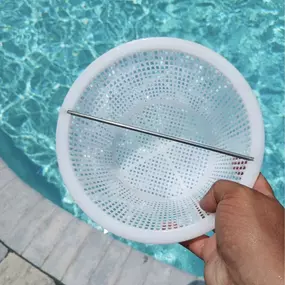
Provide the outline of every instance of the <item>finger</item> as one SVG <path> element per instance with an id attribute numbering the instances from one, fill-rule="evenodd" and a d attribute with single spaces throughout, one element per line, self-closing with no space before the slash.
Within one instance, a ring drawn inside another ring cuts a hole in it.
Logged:
<path id="1" fill-rule="evenodd" d="M 197 256 L 202 259 L 203 259 L 203 249 L 205 245 L 205 242 L 210 238 L 206 235 L 202 235 L 204 236 L 201 236 L 192 240 L 181 242 L 180 244 L 184 247 L 189 250 Z"/>
<path id="2" fill-rule="evenodd" d="M 269 197 L 274 198 L 275 196 L 273 191 L 270 185 L 263 175 L 260 173 L 257 179 L 253 188 L 255 190 Z"/>
<path id="3" fill-rule="evenodd" d="M 211 213 L 215 212 L 217 207 L 218 203 L 224 199 L 225 195 L 234 191 L 236 191 L 241 188 L 241 185 L 237 183 L 225 180 L 220 180 L 213 184 L 213 185 L 209 191 L 200 202 L 200 205 L 202 209 L 206 211 Z"/>
<path id="4" fill-rule="evenodd" d="M 204 261 L 207 263 L 211 259 L 213 252 L 217 252 L 217 243 L 216 234 L 212 235 L 214 236 L 208 237 L 210 238 L 206 240 L 205 243 L 203 250 L 202 256 Z"/>

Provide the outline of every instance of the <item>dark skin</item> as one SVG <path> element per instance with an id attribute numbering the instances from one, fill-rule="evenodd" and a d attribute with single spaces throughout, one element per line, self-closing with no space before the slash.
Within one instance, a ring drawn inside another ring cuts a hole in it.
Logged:
<path id="1" fill-rule="evenodd" d="M 216 213 L 215 233 L 211 238 L 205 235 L 192 240 L 183 242 L 182 245 L 199 257 L 205 261 L 205 281 L 207 285 L 284 285 L 284 209 L 275 197 L 271 187 L 264 177 L 260 174 L 253 188 L 256 191 L 236 183 L 228 181 L 219 181 L 215 183 L 200 203 L 201 207 L 208 212 Z"/>

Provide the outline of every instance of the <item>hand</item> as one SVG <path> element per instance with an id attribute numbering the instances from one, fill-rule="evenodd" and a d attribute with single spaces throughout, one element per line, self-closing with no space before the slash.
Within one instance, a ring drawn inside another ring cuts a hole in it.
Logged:
<path id="1" fill-rule="evenodd" d="M 201 207 L 208 212 L 216 212 L 215 233 L 212 237 L 202 236 L 190 241 L 183 242 L 182 245 L 187 248 L 205 261 L 205 281 L 207 285 L 284 285 L 284 209 L 274 196 L 272 189 L 264 177 L 260 174 L 254 186 L 254 190 L 233 182 L 227 181 L 219 181 L 215 183 L 200 203 Z"/>

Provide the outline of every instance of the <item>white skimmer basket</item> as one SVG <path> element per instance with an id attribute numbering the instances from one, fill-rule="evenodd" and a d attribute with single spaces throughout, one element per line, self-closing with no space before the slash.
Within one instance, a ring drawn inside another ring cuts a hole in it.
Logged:
<path id="1" fill-rule="evenodd" d="M 56 144 L 59 167 L 65 184 L 76 202 L 89 217 L 109 231 L 125 238 L 146 243 L 172 243 L 194 238 L 209 231 L 214 228 L 214 215 L 206 213 L 199 207 L 199 201 L 215 181 L 222 179 L 232 180 L 248 186 L 253 186 L 261 167 L 264 149 L 264 132 L 262 118 L 258 103 L 250 87 L 243 77 L 226 59 L 205 47 L 195 43 L 175 38 L 149 38 L 126 43 L 109 51 L 90 64 L 73 84 L 66 97 L 59 115 L 56 138 Z M 73 110 L 85 114 L 165 134 L 191 140 L 254 157 L 254 161 L 246 161 L 210 151 L 76 117 L 67 114 L 67 110 Z"/>

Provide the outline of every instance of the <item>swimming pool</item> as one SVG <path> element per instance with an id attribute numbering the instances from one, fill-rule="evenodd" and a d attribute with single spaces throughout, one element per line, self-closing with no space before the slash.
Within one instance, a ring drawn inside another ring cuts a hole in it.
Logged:
<path id="1" fill-rule="evenodd" d="M 279 200 L 284 206 L 284 188 L 285 184 L 284 169 L 285 156 L 284 151 L 284 14 L 283 1 L 229 0 L 198 0 L 194 1 L 182 0 L 123 0 L 119 1 L 105 0 L 86 1 L 72 0 L 17 0 L 1 0 L 0 6 L 0 154 L 11 168 L 24 180 L 51 200 L 86 221 L 91 222 L 73 202 L 63 186 L 58 170 L 55 152 L 55 133 L 58 110 L 70 86 L 84 68 L 98 56 L 117 45 L 138 38 L 154 36 L 167 36 L 178 37 L 198 42 L 220 53 L 238 68 L 250 84 L 259 100 L 263 112 L 266 134 L 266 145 L 263 172 L 272 185 Z M 178 245 L 153 246 L 124 241 L 156 258 L 196 275 L 203 275 L 203 263 Z"/>

